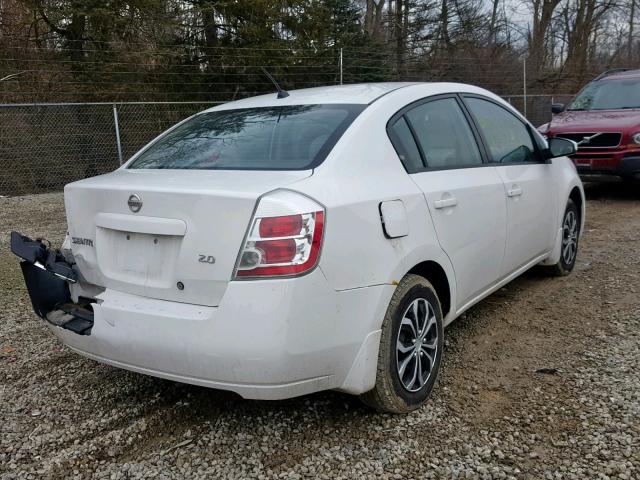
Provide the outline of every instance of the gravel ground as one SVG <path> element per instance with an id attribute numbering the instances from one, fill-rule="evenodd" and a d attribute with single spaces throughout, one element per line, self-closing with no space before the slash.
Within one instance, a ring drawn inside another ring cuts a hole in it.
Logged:
<path id="1" fill-rule="evenodd" d="M 570 277 L 547 279 L 534 272 L 522 276 L 472 309 L 446 331 L 445 365 L 431 400 L 425 407 L 407 416 L 376 415 L 351 397 L 331 391 L 281 402 L 247 401 L 228 393 L 164 381 L 108 367 L 77 356 L 60 345 L 32 313 L 16 261 L 7 250 L 8 233 L 13 228 L 60 243 L 65 227 L 61 194 L 0 199 L 0 461 L 1 478 L 250 478 L 528 478 L 533 479 L 640 478 L 640 193 L 607 184 L 588 189 L 588 220 L 576 270 Z M 557 374 L 535 373 L 538 368 L 557 368 Z"/>

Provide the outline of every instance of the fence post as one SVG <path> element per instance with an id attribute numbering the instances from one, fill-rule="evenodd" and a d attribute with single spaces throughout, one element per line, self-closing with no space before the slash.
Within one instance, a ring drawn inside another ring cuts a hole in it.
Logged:
<path id="1" fill-rule="evenodd" d="M 123 163 L 123 158 L 121 142 L 119 124 L 118 112 L 116 104 L 114 102 L 113 107 L 113 113 L 115 130 L 117 149 L 118 153 L 119 163 L 121 166 Z"/>
<path id="2" fill-rule="evenodd" d="M 526 56 L 523 60 L 523 110 L 523 114 L 526 118 L 527 114 L 527 84 L 526 63 Z"/>
<path id="3" fill-rule="evenodd" d="M 343 49 L 341 46 L 340 51 L 339 63 L 340 77 L 340 85 L 344 84 L 343 83 Z"/>

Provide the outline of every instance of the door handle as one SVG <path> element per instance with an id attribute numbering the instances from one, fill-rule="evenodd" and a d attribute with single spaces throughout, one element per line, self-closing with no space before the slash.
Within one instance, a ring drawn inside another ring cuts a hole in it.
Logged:
<path id="1" fill-rule="evenodd" d="M 450 197 L 434 201 L 434 206 L 436 209 L 440 209 L 457 205 L 457 199 L 454 197 Z"/>
<path id="2" fill-rule="evenodd" d="M 507 190 L 507 196 L 510 197 L 516 197 L 522 195 L 523 191 L 521 187 L 516 185 L 515 185 L 510 188 L 512 189 Z"/>

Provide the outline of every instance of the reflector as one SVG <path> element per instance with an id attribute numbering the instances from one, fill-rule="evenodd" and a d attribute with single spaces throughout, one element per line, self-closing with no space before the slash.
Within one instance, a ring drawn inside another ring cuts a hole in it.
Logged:
<path id="1" fill-rule="evenodd" d="M 296 253 L 296 242 L 292 239 L 283 239 L 281 240 L 277 240 L 257 241 L 255 244 L 255 248 L 262 251 L 262 264 L 268 264 L 287 263 L 293 260 Z"/>

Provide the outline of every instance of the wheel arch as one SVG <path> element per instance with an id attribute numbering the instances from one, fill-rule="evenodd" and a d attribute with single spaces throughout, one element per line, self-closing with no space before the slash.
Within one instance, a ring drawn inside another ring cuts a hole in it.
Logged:
<path id="1" fill-rule="evenodd" d="M 580 218 L 580 233 L 582 233 L 584 216 L 584 208 L 585 208 L 583 195 L 581 190 L 578 186 L 574 186 L 569 194 L 569 198 L 576 204 Z"/>
<path id="2" fill-rule="evenodd" d="M 440 301 L 441 305 L 443 318 L 445 318 L 451 313 L 452 299 L 452 293 L 449 279 L 445 270 L 439 263 L 428 259 L 417 264 L 406 273 L 419 275 L 427 279 L 433 286 Z"/>

